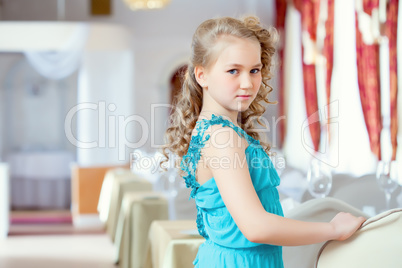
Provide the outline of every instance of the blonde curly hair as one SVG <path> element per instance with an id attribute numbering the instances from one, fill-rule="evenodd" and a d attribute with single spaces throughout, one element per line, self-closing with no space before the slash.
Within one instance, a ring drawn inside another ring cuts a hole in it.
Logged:
<path id="1" fill-rule="evenodd" d="M 195 76 L 194 69 L 197 65 L 207 68 L 214 64 L 219 56 L 214 53 L 214 46 L 219 42 L 219 38 L 224 35 L 248 39 L 259 42 L 261 46 L 261 56 L 262 70 L 261 68 L 262 82 L 260 88 L 256 97 L 247 110 L 240 113 L 238 123 L 249 135 L 255 139 L 260 139 L 259 135 L 254 128 L 254 122 L 256 121 L 262 126 L 266 127 L 260 120 L 266 109 L 260 102 L 264 102 L 270 104 L 275 103 L 268 100 L 268 94 L 274 89 L 267 83 L 272 77 L 273 56 L 275 52 L 275 45 L 278 35 L 274 28 L 267 29 L 262 26 L 258 18 L 254 16 L 249 16 L 242 19 L 237 19 L 229 17 L 224 17 L 206 20 L 196 29 L 192 39 L 191 54 L 187 70 L 185 74 L 181 92 L 173 105 L 174 109 L 171 114 L 170 119 L 170 127 L 166 130 L 165 137 L 165 144 L 162 148 L 162 152 L 166 158 L 161 164 L 169 160 L 169 152 L 179 157 L 176 166 L 181 158 L 187 153 L 192 133 L 200 114 L 202 106 L 203 94 L 202 88 L 198 83 Z M 261 142 L 267 154 L 270 149 L 270 145 L 263 142 Z"/>

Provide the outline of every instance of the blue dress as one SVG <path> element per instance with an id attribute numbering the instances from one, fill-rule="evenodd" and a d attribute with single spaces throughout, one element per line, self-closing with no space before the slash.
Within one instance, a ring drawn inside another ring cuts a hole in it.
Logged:
<path id="1" fill-rule="evenodd" d="M 196 126 L 197 134 L 192 137 L 187 154 L 182 158 L 181 167 L 185 174 L 184 178 L 187 187 L 192 187 L 190 198 L 195 198 L 197 210 L 197 226 L 199 233 L 207 239 L 200 247 L 194 263 L 195 267 L 204 268 L 225 267 L 236 268 L 283 268 L 282 246 L 254 243 L 249 241 L 240 231 L 227 209 L 213 177 L 201 186 L 196 180 L 196 172 L 197 164 L 201 156 L 201 150 L 210 136 L 205 134 L 205 130 L 214 125 L 220 125 L 234 129 L 241 137 L 247 140 L 248 146 L 245 152 L 252 182 L 262 204 L 267 212 L 283 216 L 283 212 L 279 200 L 278 192 L 276 188 L 279 184 L 280 180 L 269 157 L 265 152 L 259 142 L 251 137 L 242 129 L 231 122 L 219 116 L 212 115 L 212 119 L 198 121 Z"/>

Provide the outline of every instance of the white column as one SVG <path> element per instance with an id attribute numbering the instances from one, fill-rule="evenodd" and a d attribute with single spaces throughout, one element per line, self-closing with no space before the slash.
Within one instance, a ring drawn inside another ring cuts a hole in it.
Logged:
<path id="1" fill-rule="evenodd" d="M 306 149 L 308 147 L 313 148 L 313 147 L 308 127 L 303 130 L 302 127 L 303 123 L 306 119 L 306 115 L 305 98 L 303 90 L 303 73 L 302 66 L 301 35 L 301 21 L 300 14 L 291 4 L 287 11 L 286 17 L 285 30 L 286 34 L 284 48 L 285 52 L 284 65 L 284 84 L 285 96 L 287 96 L 286 105 L 287 113 L 287 136 L 286 136 L 283 150 L 287 160 L 287 165 L 306 171 L 311 160 L 311 156 Z M 301 143 L 302 137 L 306 138 Z"/>
<path id="2" fill-rule="evenodd" d="M 70 111 L 66 119 L 65 129 L 68 131 L 70 123 L 73 123 L 76 114 L 77 130 L 76 137 L 73 137 L 66 132 L 67 136 L 71 141 L 75 142 L 77 149 L 77 160 L 78 164 L 84 166 L 125 164 L 129 161 L 128 154 L 132 151 L 131 147 L 137 146 L 133 134 L 134 127 L 143 126 L 143 121 L 132 114 L 134 109 L 133 89 L 133 52 L 126 50 L 117 50 L 115 51 L 89 51 L 84 55 L 82 67 L 80 70 L 78 90 L 78 103 L 74 110 Z"/>
<path id="3" fill-rule="evenodd" d="M 9 228 L 9 224 L 10 218 L 9 220 L 10 202 L 9 171 L 8 164 L 4 163 L 0 163 L 0 239 L 6 238 L 8 234 Z"/>
<path id="4" fill-rule="evenodd" d="M 382 160 L 387 162 L 391 161 L 392 155 L 391 130 L 390 129 L 391 119 L 390 114 L 391 110 L 390 103 L 390 76 L 389 45 L 388 37 L 384 36 L 380 40 L 380 61 L 380 89 L 381 109 L 382 123 L 383 123 L 380 137 L 381 151 L 381 156 Z"/>

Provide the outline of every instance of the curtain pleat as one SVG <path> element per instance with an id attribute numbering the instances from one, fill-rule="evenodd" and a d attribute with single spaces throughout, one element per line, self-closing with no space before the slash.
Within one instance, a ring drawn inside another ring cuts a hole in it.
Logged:
<path id="1" fill-rule="evenodd" d="M 278 120 L 279 134 L 279 146 L 282 147 L 284 142 L 284 140 L 286 133 L 286 112 L 284 81 L 284 72 L 283 68 L 284 60 L 284 45 L 286 41 L 285 38 L 285 22 L 287 6 L 287 0 L 275 0 L 276 8 L 276 27 L 279 32 L 280 36 L 280 40 L 278 50 L 279 63 L 278 76 L 278 95 L 279 105 L 278 109 L 279 117 L 285 116 L 285 120 Z"/>
<path id="2" fill-rule="evenodd" d="M 311 64 L 307 64 L 303 63 L 303 76 L 304 82 L 303 80 L 304 89 L 306 110 L 307 114 L 310 133 L 314 148 L 315 151 L 318 151 L 319 149 L 321 130 L 321 125 L 316 113 L 318 109 L 317 91 L 316 80 L 315 65 Z"/>
<path id="3" fill-rule="evenodd" d="M 356 11 L 356 55 L 357 65 L 358 83 L 362 108 L 370 143 L 371 151 L 381 160 L 380 139 L 380 135 L 382 127 L 381 118 L 380 95 L 379 57 L 379 46 L 377 43 L 367 44 L 363 41 L 363 37 L 359 27 L 359 15 Z M 378 8 L 378 0 L 363 0 L 363 11 L 368 14 L 371 15 L 373 8 Z"/>
<path id="4" fill-rule="evenodd" d="M 334 0 L 328 0 L 327 4 L 328 12 L 327 19 L 325 23 L 326 34 L 324 42 L 323 55 L 326 59 L 326 93 L 327 98 L 326 100 L 328 105 L 330 103 L 331 89 L 331 85 L 333 66 L 334 58 L 333 53 L 334 39 L 333 34 L 334 36 Z M 326 111 L 328 112 L 327 116 L 328 120 L 331 118 L 329 112 L 330 114 L 330 108 Z M 329 136 L 329 130 L 328 133 Z"/>
<path id="5" fill-rule="evenodd" d="M 368 44 L 364 42 L 362 33 L 359 29 L 359 21 L 358 14 L 356 11 L 356 42 L 358 81 L 363 113 L 370 142 L 371 151 L 381 160 L 381 147 L 380 138 L 382 126 L 381 109 L 381 94 L 379 68 L 379 47 L 378 43 Z M 397 56 L 397 30 L 398 8 L 398 0 L 390 0 L 387 4 L 387 19 L 384 26 L 384 33 L 389 39 L 390 86 L 391 128 L 392 160 L 396 160 L 398 123 L 397 112 Z M 363 11 L 371 16 L 374 9 L 379 7 L 379 0 L 363 0 Z"/>
<path id="6" fill-rule="evenodd" d="M 303 82 L 304 88 L 306 109 L 312 141 L 315 151 L 319 151 L 320 137 L 321 132 L 320 127 L 320 121 L 313 115 L 318 111 L 317 88 L 316 79 L 315 62 L 306 62 L 305 57 L 306 48 L 304 43 L 302 50 L 303 60 Z M 302 29 L 302 35 L 308 33 L 310 40 L 315 44 L 317 37 L 317 28 L 319 16 L 320 0 L 295 0 L 293 1 L 295 8 L 301 13 Z"/>
<path id="7" fill-rule="evenodd" d="M 392 160 L 396 160 L 397 144 L 398 123 L 397 108 L 398 82 L 397 75 L 397 31 L 398 9 L 398 0 L 390 0 L 388 4 L 387 11 L 387 20 L 385 26 L 385 33 L 389 40 L 389 49 L 390 53 L 389 57 L 390 61 L 390 95 L 391 117 L 391 131 L 392 155 Z"/>

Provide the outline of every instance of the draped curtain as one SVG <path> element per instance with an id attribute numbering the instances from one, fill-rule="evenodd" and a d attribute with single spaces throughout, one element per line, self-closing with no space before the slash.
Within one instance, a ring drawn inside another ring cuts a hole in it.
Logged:
<path id="1" fill-rule="evenodd" d="M 325 23 L 325 27 L 326 33 L 324 41 L 323 54 L 326 60 L 326 79 L 325 83 L 326 91 L 326 101 L 328 105 L 330 103 L 331 91 L 331 85 L 333 68 L 334 58 L 334 48 L 333 50 L 334 44 L 334 0 L 327 0 L 327 13 L 328 11 L 327 19 Z M 327 117 L 329 121 L 331 117 L 329 114 L 330 110 L 329 108 L 327 111 L 328 112 Z"/>
<path id="2" fill-rule="evenodd" d="M 385 33 L 389 40 L 390 58 L 390 95 L 391 117 L 391 132 L 392 154 L 392 160 L 396 160 L 397 146 L 398 123 L 397 108 L 398 82 L 397 81 L 397 31 L 398 9 L 398 0 L 390 0 L 389 5 L 387 9 L 387 19 L 385 29 Z"/>
<path id="3" fill-rule="evenodd" d="M 84 52 L 84 48 L 88 38 L 89 30 L 89 26 L 82 23 L 77 25 L 75 30 L 63 44 L 60 50 L 45 51 L 39 50 L 31 50 L 23 51 L 28 61 L 36 71 L 47 79 L 58 80 L 66 78 L 79 68 Z"/>
<path id="4" fill-rule="evenodd" d="M 379 60 L 379 46 L 377 43 L 369 44 L 363 41 L 363 32 L 362 27 L 363 19 L 357 10 L 356 15 L 356 55 L 357 65 L 358 83 L 363 113 L 370 142 L 370 146 L 373 153 L 380 159 L 381 157 L 380 145 L 381 121 L 380 92 Z M 363 0 L 363 12 L 371 16 L 374 8 L 378 9 L 379 0 Z"/>
<path id="5" fill-rule="evenodd" d="M 373 12 L 378 12 L 379 6 L 379 0 L 360 0 L 362 11 L 356 4 L 356 48 L 358 79 L 358 83 L 363 113 L 370 142 L 371 149 L 378 159 L 381 159 L 381 149 L 380 138 L 382 126 L 381 109 L 381 95 L 379 67 L 379 44 L 371 35 L 375 37 L 375 33 L 371 33 L 372 29 L 366 26 L 368 18 L 373 17 Z M 389 40 L 390 84 L 391 127 L 392 161 L 396 159 L 397 139 L 397 45 L 396 47 L 397 33 L 398 0 L 390 0 L 387 6 L 387 19 L 382 29 Z"/>
<path id="6" fill-rule="evenodd" d="M 286 117 L 285 99 L 284 78 L 283 61 L 284 63 L 284 54 L 285 34 L 285 22 L 287 6 L 287 0 L 276 0 L 276 27 L 279 32 L 280 36 L 280 44 L 278 48 L 278 54 L 280 63 L 278 73 L 279 80 L 278 81 L 278 87 L 279 93 L 278 91 L 279 107 L 279 117 Z M 286 131 L 286 120 L 279 120 L 278 124 L 279 130 L 279 143 L 281 147 L 283 145 Z"/>
<path id="7" fill-rule="evenodd" d="M 315 68 L 315 61 L 307 62 L 306 55 L 308 43 L 311 41 L 314 45 L 317 40 L 317 28 L 320 4 L 318 0 L 294 0 L 294 4 L 296 8 L 301 14 L 302 36 L 303 45 L 302 50 L 303 59 L 302 63 L 303 69 L 303 81 L 307 116 L 309 121 L 309 128 L 315 152 L 319 150 L 320 136 L 320 122 L 316 116 L 314 116 L 318 110 L 316 75 Z"/>
<path id="8" fill-rule="evenodd" d="M 325 66 L 326 70 L 325 86 L 326 96 L 326 103 L 329 104 L 330 100 L 330 88 L 333 65 L 333 38 L 334 16 L 334 0 L 327 0 L 327 10 L 325 25 L 325 37 L 323 46 L 321 51 L 317 51 L 317 28 L 319 23 L 320 5 L 321 0 L 293 0 L 293 6 L 301 13 L 302 35 L 302 54 L 303 80 L 306 109 L 309 126 L 309 129 L 315 152 L 319 150 L 321 131 L 321 127 L 319 115 L 317 88 L 316 69 L 316 65 L 319 58 L 326 60 Z M 277 14 L 276 24 L 280 32 L 284 32 L 284 26 L 287 3 L 287 0 L 276 0 Z M 283 70 L 281 65 L 279 77 L 279 97 L 280 105 L 279 112 L 280 116 L 285 115 L 284 100 L 286 97 L 283 88 Z M 282 119 L 279 126 L 281 132 L 279 140 L 283 141 L 286 134 L 285 124 Z M 284 56 L 281 48 L 279 54 L 282 63 Z"/>

